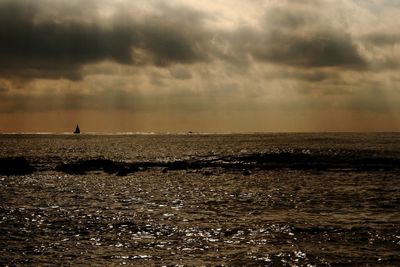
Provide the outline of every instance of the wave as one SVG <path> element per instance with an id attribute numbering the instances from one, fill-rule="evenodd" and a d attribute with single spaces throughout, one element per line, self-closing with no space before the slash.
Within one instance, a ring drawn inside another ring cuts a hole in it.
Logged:
<path id="1" fill-rule="evenodd" d="M 69 162 L 59 163 L 53 168 L 49 166 L 45 169 L 41 168 L 40 171 L 52 170 L 72 174 L 84 174 L 91 171 L 103 171 L 110 174 L 124 175 L 153 168 L 162 168 L 165 172 L 171 170 L 188 170 L 212 168 L 219 168 L 229 170 L 245 170 L 250 174 L 249 170 L 259 169 L 264 170 L 290 169 L 297 170 L 325 170 L 329 171 L 342 170 L 362 171 L 377 170 L 400 170 L 400 159 L 397 154 L 391 154 L 389 153 L 385 156 L 375 154 L 374 151 L 326 151 L 330 153 L 324 153 L 307 150 L 288 150 L 276 152 L 238 155 L 215 156 L 217 155 L 202 156 L 181 160 L 161 161 L 163 160 L 125 162 L 102 158 L 98 158 L 80 159 Z M 21 175 L 31 173 L 39 170 L 33 164 L 21 156 L 14 158 L 0 158 L 0 174 L 9 175 Z"/>

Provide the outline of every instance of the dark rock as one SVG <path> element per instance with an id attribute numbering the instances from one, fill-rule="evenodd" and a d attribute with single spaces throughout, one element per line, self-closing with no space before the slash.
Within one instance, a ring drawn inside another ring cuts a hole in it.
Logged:
<path id="1" fill-rule="evenodd" d="M 207 170 L 207 172 L 206 170 L 203 174 L 206 176 L 210 176 L 214 174 L 212 171 Z"/>
<path id="2" fill-rule="evenodd" d="M 116 174 L 119 176 L 125 176 L 131 173 L 138 171 L 140 169 L 135 165 L 130 165 L 125 163 L 115 162 L 111 160 L 105 159 L 92 159 L 88 160 L 84 160 L 71 163 L 65 163 L 57 166 L 55 170 L 60 171 L 70 174 L 84 174 L 89 171 L 103 171 L 108 174 Z"/>
<path id="3" fill-rule="evenodd" d="M 252 174 L 252 172 L 251 171 L 246 169 L 246 170 L 243 171 L 243 175 L 246 176 L 248 176 Z"/>
<path id="4" fill-rule="evenodd" d="M 126 168 L 122 167 L 118 170 L 117 175 L 118 176 L 125 176 L 129 174 L 129 170 Z"/>
<path id="5" fill-rule="evenodd" d="M 190 166 L 190 164 L 188 162 L 184 161 L 173 161 L 175 162 L 171 162 L 167 164 L 167 168 L 170 170 L 184 170 L 189 168 Z"/>
<path id="6" fill-rule="evenodd" d="M 21 175 L 30 174 L 34 172 L 35 168 L 31 166 L 29 162 L 23 157 L 17 157 L 13 158 L 4 158 L 0 159 L 0 174 L 9 175 Z"/>
<path id="7" fill-rule="evenodd" d="M 118 170 L 117 172 L 117 176 L 125 176 L 131 173 L 133 173 L 139 171 L 140 169 L 139 167 L 132 165 L 126 165 L 120 164 L 118 165 L 117 166 Z"/>

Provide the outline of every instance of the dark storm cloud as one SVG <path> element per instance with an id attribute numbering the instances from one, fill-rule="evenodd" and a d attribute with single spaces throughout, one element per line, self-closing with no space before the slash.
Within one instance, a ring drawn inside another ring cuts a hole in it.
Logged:
<path id="1" fill-rule="evenodd" d="M 196 26 L 190 27 L 173 22 L 165 24 L 165 21 L 157 20 L 142 26 L 141 25 L 139 35 L 142 39 L 138 47 L 142 47 L 151 53 L 154 57 L 153 63 L 162 66 L 172 63 L 193 63 L 207 60 L 207 44 L 208 40 L 206 34 L 201 32 L 197 32 Z"/>
<path id="2" fill-rule="evenodd" d="M 242 67 L 242 71 L 250 68 L 254 58 L 256 62 L 288 66 L 302 69 L 330 67 L 359 70 L 367 68 L 367 63 L 360 53 L 352 36 L 341 28 L 333 27 L 328 19 L 323 17 L 318 10 L 323 7 L 320 1 L 284 1 L 285 5 L 269 8 L 265 15 L 261 20 L 261 29 L 244 25 L 228 30 L 206 27 L 205 21 L 212 21 L 212 16 L 181 5 L 168 5 L 161 1 L 153 1 L 151 6 L 158 11 L 154 13 L 145 13 L 139 10 L 118 8 L 110 17 L 101 17 L 96 10 L 107 2 L 97 1 L 60 1 L 38 0 L 34 1 L 14 0 L 0 0 L 0 77 L 31 80 L 36 78 L 55 79 L 64 78 L 72 80 L 80 80 L 84 74 L 81 69 L 85 65 L 92 64 L 107 60 L 127 65 L 152 65 L 164 67 L 177 63 L 182 64 L 189 64 L 219 60 L 228 65 Z M 397 37 L 369 36 L 369 40 L 376 43 L 395 42 Z M 309 75 L 298 79 L 321 80 L 326 78 L 316 75 Z M 190 75 L 183 76 L 178 73 L 176 79 L 190 79 Z"/>
<path id="3" fill-rule="evenodd" d="M 88 7 L 87 16 L 81 19 L 71 18 L 43 17 L 39 7 L 42 1 L 2 1 L 0 5 L 0 75 L 24 79 L 41 78 L 65 78 L 74 80 L 80 78 L 80 67 L 85 64 L 108 60 L 114 61 L 122 64 L 152 64 L 164 66 L 177 62 L 190 64 L 195 62 L 207 60 L 206 49 L 207 37 L 199 25 L 192 25 L 182 22 L 180 16 L 185 11 L 169 9 L 169 13 L 150 17 L 140 20 L 130 16 L 118 14 L 105 22 L 96 17 Z M 193 19 L 193 23 L 200 21 Z M 76 6 L 77 11 L 81 6 Z"/>
<path id="4" fill-rule="evenodd" d="M 360 54 L 350 35 L 344 31 L 332 27 L 328 21 L 311 5 L 308 6 L 304 5 L 308 8 L 272 8 L 265 14 L 264 31 L 259 34 L 258 41 L 250 45 L 250 49 L 253 56 L 256 60 L 270 62 L 278 64 L 302 67 L 334 67 L 358 69 L 365 68 L 367 64 Z"/>
<path id="5" fill-rule="evenodd" d="M 349 37 L 345 34 L 330 32 L 313 33 L 313 34 L 304 36 L 298 35 L 282 34 L 278 32 L 269 35 L 261 42 L 254 47 L 252 52 L 255 59 L 262 61 L 266 61 L 280 64 L 303 67 L 339 67 L 360 69 L 366 67 L 366 62 L 360 55 Z"/>

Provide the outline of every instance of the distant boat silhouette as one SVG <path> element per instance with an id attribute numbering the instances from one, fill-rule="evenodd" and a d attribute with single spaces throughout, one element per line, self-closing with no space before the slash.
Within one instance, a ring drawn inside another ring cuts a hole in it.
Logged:
<path id="1" fill-rule="evenodd" d="M 73 133 L 76 134 L 80 134 L 80 131 L 78 123 L 75 130 Z"/>

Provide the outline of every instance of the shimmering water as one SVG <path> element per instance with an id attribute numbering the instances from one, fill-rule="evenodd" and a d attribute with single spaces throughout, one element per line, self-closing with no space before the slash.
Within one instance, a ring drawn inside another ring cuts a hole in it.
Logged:
<path id="1" fill-rule="evenodd" d="M 64 265 L 209 266 L 399 266 L 400 262 L 400 134 L 262 134 L 254 135 L 0 135 L 0 157 L 24 156 L 37 171 L 24 175 L 0 175 L 0 265 Z M 190 165 L 173 169 L 157 165 L 120 176 L 97 169 L 91 169 L 82 174 L 71 174 L 60 171 L 56 166 L 98 158 L 127 163 L 147 162 L 152 163 L 217 159 L 218 164 Z"/>

